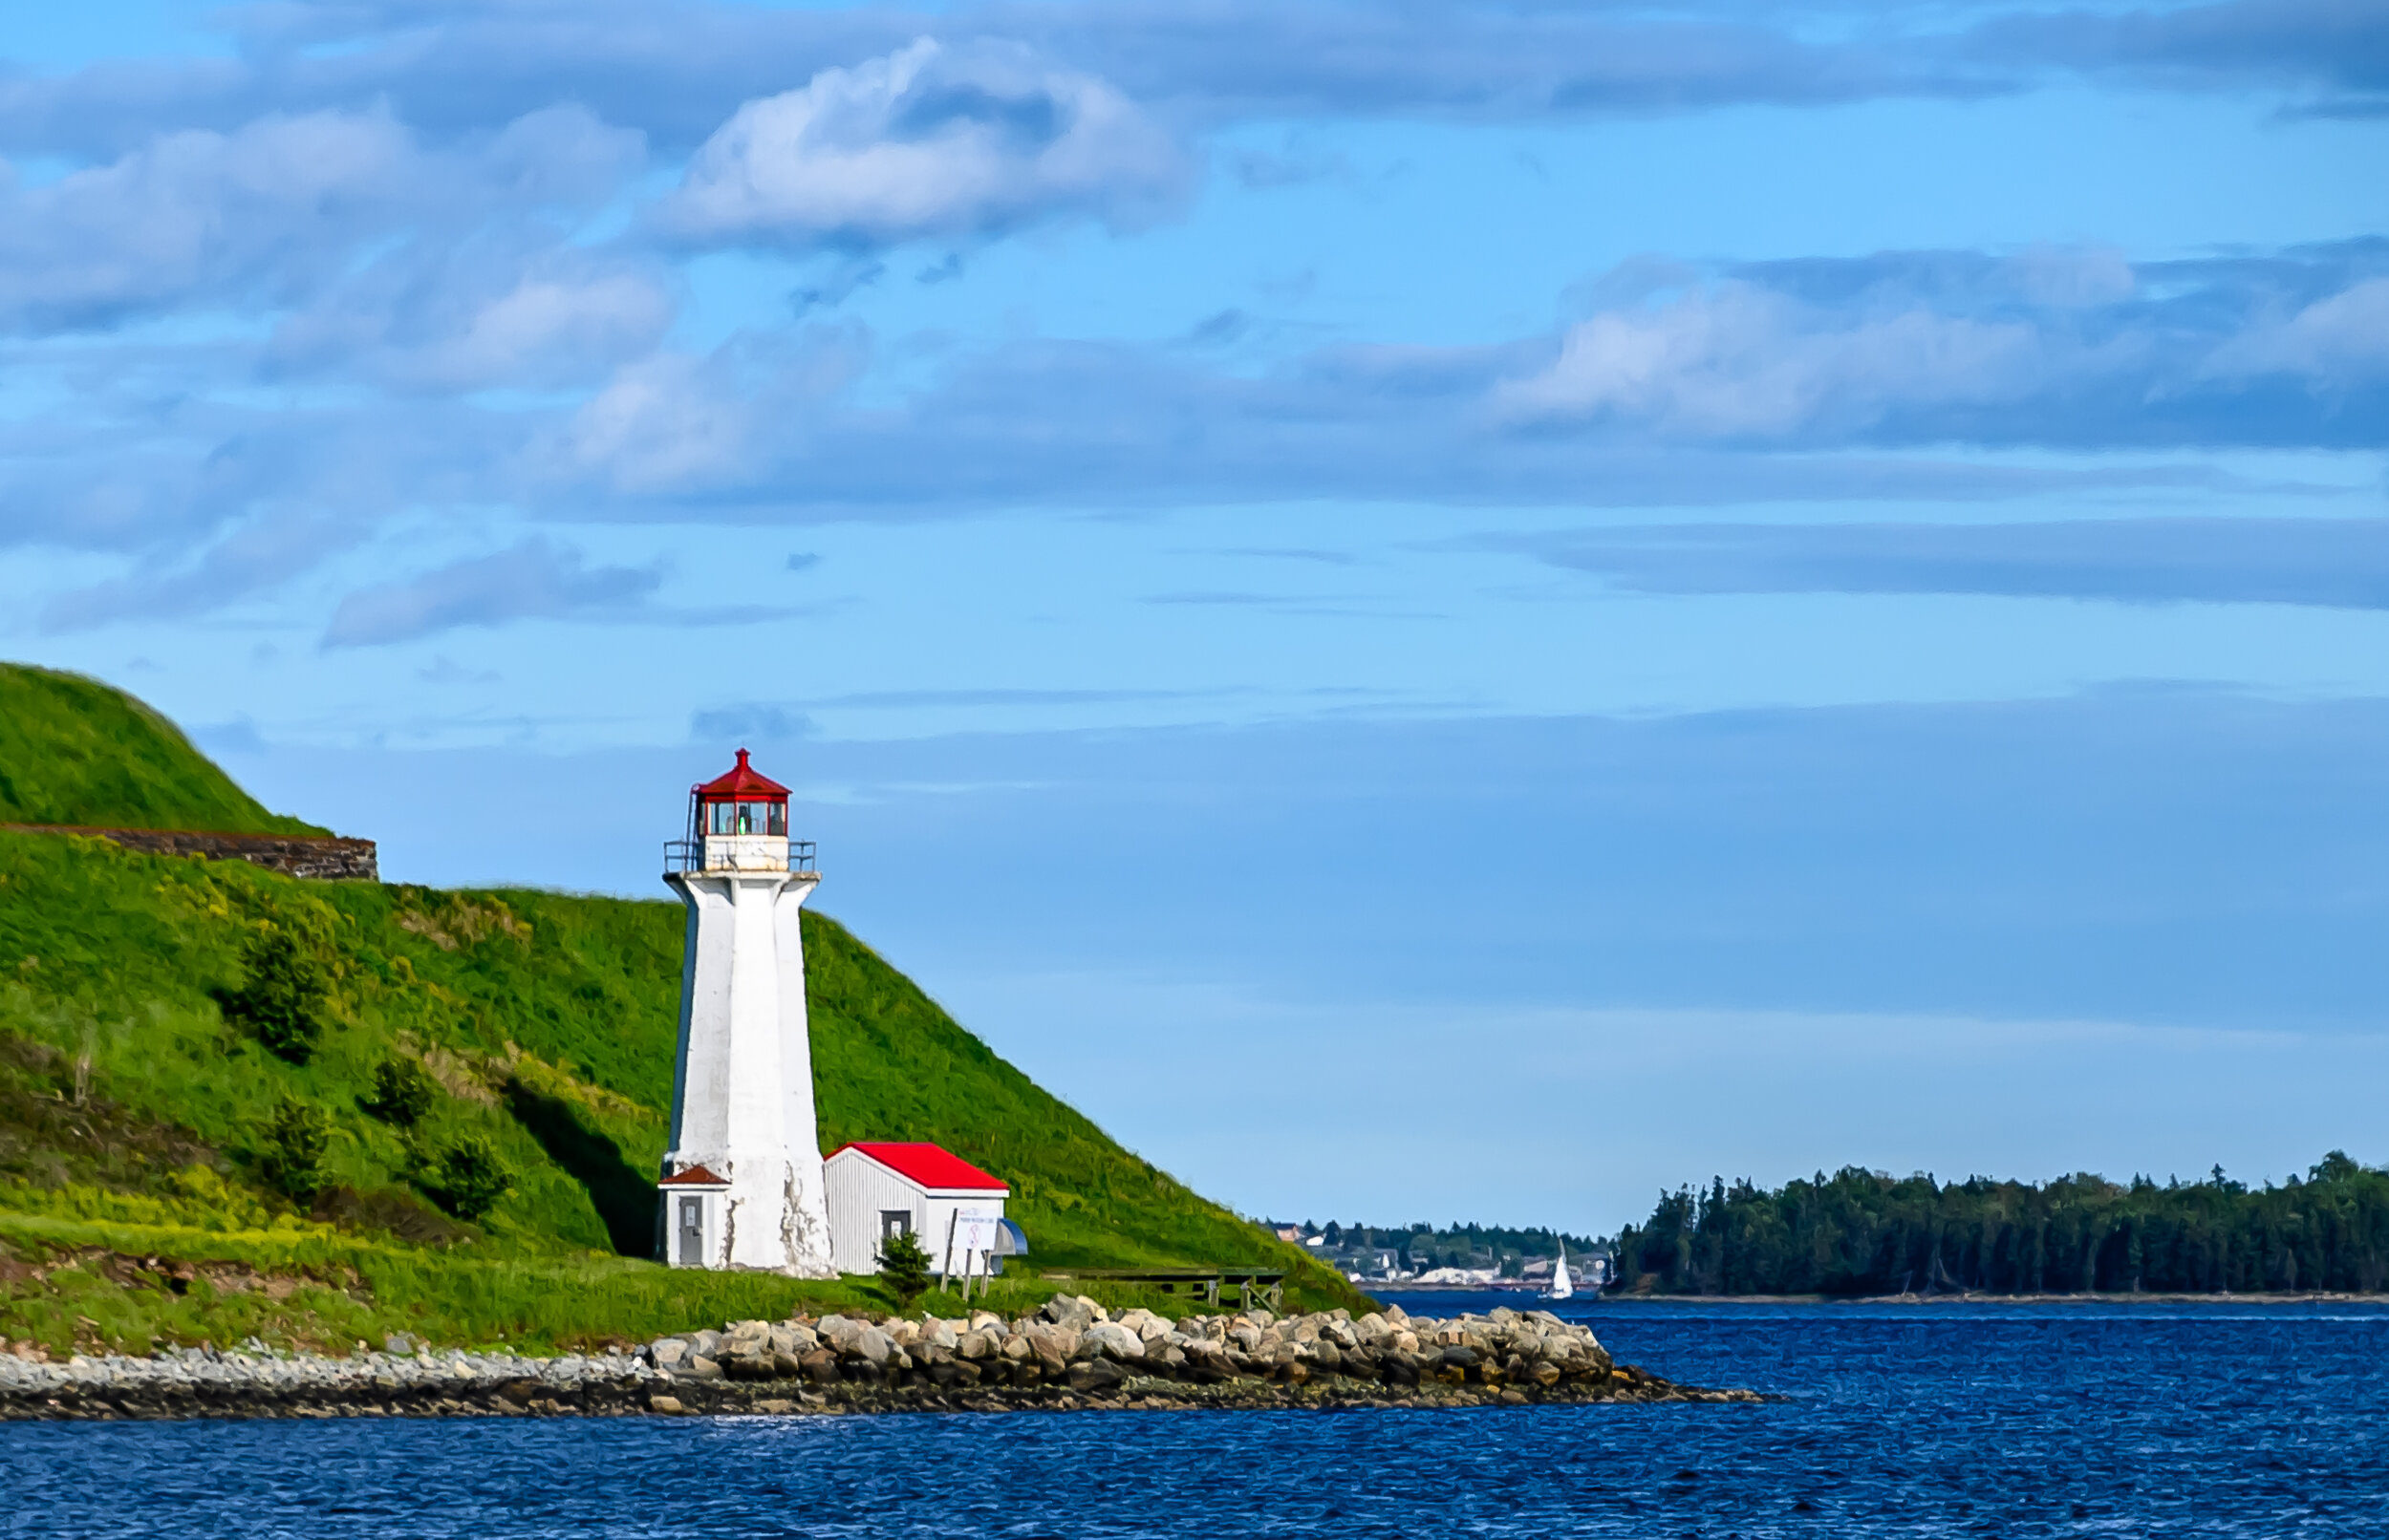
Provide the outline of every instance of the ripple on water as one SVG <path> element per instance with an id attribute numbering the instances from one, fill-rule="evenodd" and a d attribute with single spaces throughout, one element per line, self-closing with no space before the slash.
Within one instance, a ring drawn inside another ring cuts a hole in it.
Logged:
<path id="1" fill-rule="evenodd" d="M 1110 1414 L 697 1421 L 391 1422 L 11 1425 L 0 1430 L 0 1468 L 12 1491 L 0 1530 L 49 1536 L 536 1536 L 755 1535 L 974 1537 L 1422 1535 L 2054 1536 L 2378 1536 L 2389 1531 L 2389 1311 L 2358 1306 L 1578 1306 L 1621 1358 L 1690 1382 L 1750 1384 L 1787 1397 L 1765 1406 L 1550 1407 L 1436 1412 Z"/>

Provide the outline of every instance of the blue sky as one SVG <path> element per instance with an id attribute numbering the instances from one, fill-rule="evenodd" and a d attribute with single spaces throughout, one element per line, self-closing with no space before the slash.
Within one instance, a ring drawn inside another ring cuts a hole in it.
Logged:
<path id="1" fill-rule="evenodd" d="M 0 28 L 0 651 L 118 681 L 168 710 L 271 802 L 379 841 L 394 877 L 646 892 L 685 786 L 743 743 L 800 792 L 829 876 L 820 898 L 1002 1050 L 1168 1167 L 1250 1211 L 1390 1222 L 1461 1216 L 1610 1230 L 1668 1184 L 1860 1165 L 1899 1171 L 2286 1176 L 2335 1146 L 2388 1162 L 2389 919 L 2389 17 L 2365 3 L 1542 6 L 968 4 L 925 10 L 575 0 L 116 3 Z M 553 801 L 527 807 L 496 793 L 537 765 Z"/>

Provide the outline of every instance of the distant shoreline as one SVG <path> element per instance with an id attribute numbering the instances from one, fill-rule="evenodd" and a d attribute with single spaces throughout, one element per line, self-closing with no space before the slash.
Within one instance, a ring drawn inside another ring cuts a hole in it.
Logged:
<path id="1" fill-rule="evenodd" d="M 2186 1294 L 2183 1293 L 2095 1293 L 2004 1294 L 1968 1292 L 1931 1294 L 1831 1295 L 1823 1294 L 1653 1294 L 1580 1295 L 1603 1303 L 1797 1304 L 1866 1304 L 1926 1305 L 1948 1304 L 2010 1305 L 2156 1304 L 2274 1305 L 2347 1303 L 2389 1305 L 2389 1293 L 2291 1292 Z"/>
<path id="2" fill-rule="evenodd" d="M 1957 1304 L 2002 1305 L 2049 1304 L 2233 1304 L 2284 1305 L 2334 1303 L 2389 1305 L 2389 1292 L 2106 1293 L 1993 1294 L 1974 1291 L 1923 1294 L 1611 1294 L 1586 1288 L 1563 1303 L 1785 1305 L 1790 1304 L 1888 1304 L 1910 1305 Z M 1539 1290 L 1490 1285 L 1402 1285 L 1371 1292 L 1371 1297 L 1428 1294 L 1529 1296 L 1549 1301 Z"/>

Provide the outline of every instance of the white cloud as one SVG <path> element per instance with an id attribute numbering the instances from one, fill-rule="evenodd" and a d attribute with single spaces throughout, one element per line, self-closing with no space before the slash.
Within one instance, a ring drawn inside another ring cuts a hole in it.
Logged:
<path id="1" fill-rule="evenodd" d="M 1174 141 L 1124 96 L 1098 78 L 1049 65 L 1022 47 L 989 44 L 956 50 L 923 38 L 890 54 L 851 68 L 824 70 L 800 89 L 746 103 L 699 148 L 662 213 L 667 228 L 698 241 L 890 241 L 982 232 L 1067 212 L 1130 223 L 1174 199 L 1187 183 L 1188 162 Z"/>
<path id="2" fill-rule="evenodd" d="M 587 567 L 581 554 L 535 538 L 493 555 L 461 561 L 415 578 L 354 591 L 338 606 L 323 638 L 326 647 L 367 646 L 399 642 L 463 626 L 494 626 L 517 619 L 627 614 L 641 607 L 661 582 L 661 573 L 651 567 Z"/>
<path id="3" fill-rule="evenodd" d="M 2336 384 L 2389 377 L 2389 278 L 2370 278 L 2309 305 L 2284 320 L 2251 329 L 2216 351 L 2202 373 L 2209 376 L 2240 376 L 2269 374 L 2301 374 L 2319 382 Z"/>
<path id="4" fill-rule="evenodd" d="M 1993 401 L 2019 398 L 2041 381 L 2045 349 L 2034 327 L 1952 316 L 1916 307 L 1883 314 L 1827 314 L 1749 284 L 1728 282 L 1691 291 L 1661 305 L 1604 311 L 1568 329 L 1555 359 L 1534 374 L 1503 381 L 1494 392 L 1497 410 L 1512 420 L 1623 419 L 1686 437 L 1776 437 L 1824 423 L 1859 426 L 1900 405 Z"/>
<path id="5" fill-rule="evenodd" d="M 473 390 L 504 385 L 562 386 L 596 382 L 619 363 L 648 353 L 670 327 L 677 310 L 667 275 L 641 267 L 593 259 L 576 250 L 500 249 L 497 243 L 468 242 L 460 246 L 395 253 L 277 326 L 270 350 L 271 364 L 282 372 L 347 372 L 408 390 Z"/>
<path id="6" fill-rule="evenodd" d="M 110 164 L 78 170 L 51 184 L 0 194 L 0 318 L 43 325 L 78 324 L 186 298 L 199 289 L 279 286 L 336 263 L 350 243 L 379 221 L 408 182 L 416 153 L 404 129 L 383 114 L 325 112 L 259 119 L 228 134 L 198 130 L 171 133 Z"/>
<path id="7" fill-rule="evenodd" d="M 321 513 L 283 510 L 243 524 L 186 563 L 149 565 L 129 575 L 59 594 L 45 607 L 41 621 L 46 631 L 75 631 L 124 621 L 181 617 L 213 610 L 274 587 L 356 543 L 362 534 L 353 523 Z"/>
<path id="8" fill-rule="evenodd" d="M 638 165 L 644 153 L 638 133 L 611 128 L 578 106 L 536 111 L 460 148 L 427 151 L 384 109 L 265 117 L 227 132 L 193 129 L 168 133 L 115 160 L 28 189 L 11 186 L 0 163 L 0 323 L 37 330 L 105 325 L 140 312 L 219 305 L 271 310 L 306 305 L 329 289 L 362 287 L 416 243 L 442 254 L 468 244 L 468 233 L 490 226 L 515 231 L 515 245 L 553 248 L 565 233 L 543 223 L 545 211 L 602 203 Z"/>
<path id="9" fill-rule="evenodd" d="M 733 479 L 747 460 L 754 421 L 751 406 L 735 392 L 721 389 L 704 360 L 681 353 L 662 353 L 627 367 L 576 413 L 561 445 L 570 469 L 597 474 L 620 490 L 637 493 L 683 488 Z"/>
<path id="10" fill-rule="evenodd" d="M 752 484 L 801 453 L 827 403 L 856 377 L 864 356 L 859 332 L 824 330 L 792 338 L 742 335 L 707 355 L 663 351 L 623 366 L 564 426 L 535 448 L 530 459 L 538 476 L 567 484 L 595 482 L 621 496 L 668 498 Z"/>

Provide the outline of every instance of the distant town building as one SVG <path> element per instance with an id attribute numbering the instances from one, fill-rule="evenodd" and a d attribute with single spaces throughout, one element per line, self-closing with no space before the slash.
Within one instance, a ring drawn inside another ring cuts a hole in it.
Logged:
<path id="1" fill-rule="evenodd" d="M 1488 1286 L 1499 1281 L 1499 1267 L 1469 1269 L 1454 1267 L 1441 1267 L 1421 1272 L 1413 1281 L 1423 1286 Z"/>

